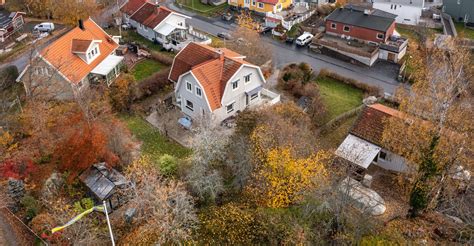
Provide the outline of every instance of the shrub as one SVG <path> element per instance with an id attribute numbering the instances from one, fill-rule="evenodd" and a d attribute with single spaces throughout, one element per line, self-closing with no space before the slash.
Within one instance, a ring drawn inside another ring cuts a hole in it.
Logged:
<path id="1" fill-rule="evenodd" d="M 165 69 L 159 71 L 148 77 L 138 82 L 138 89 L 134 98 L 138 100 L 158 92 L 171 84 L 168 79 L 168 76 L 170 69 Z"/>
<path id="2" fill-rule="evenodd" d="M 161 63 L 166 65 L 171 66 L 173 62 L 173 58 L 170 56 L 164 53 L 160 52 L 152 51 L 151 53 L 151 57 L 152 59 L 157 61 Z"/>
<path id="3" fill-rule="evenodd" d="M 177 166 L 178 162 L 176 157 L 172 156 L 173 155 L 163 154 L 159 159 L 159 168 L 161 173 L 166 176 L 170 176 L 175 174 L 177 170 Z"/>
<path id="4" fill-rule="evenodd" d="M 378 97 L 382 96 L 382 89 L 379 87 L 366 84 L 354 79 L 345 77 L 326 69 L 321 69 L 318 76 L 330 78 L 340 81 L 344 83 L 355 87 L 356 88 L 360 89 L 370 96 L 374 96 Z"/>
<path id="5" fill-rule="evenodd" d="M 26 215 L 28 220 L 29 220 L 35 217 L 38 213 L 40 209 L 40 205 L 37 200 L 33 197 L 29 195 L 27 195 L 23 197 L 20 202 L 23 207 L 25 208 Z"/>
<path id="6" fill-rule="evenodd" d="M 81 213 L 93 207 L 94 205 L 94 201 L 90 198 L 83 198 L 79 201 L 76 201 L 74 204 L 74 208 L 75 212 L 80 213 Z"/>
<path id="7" fill-rule="evenodd" d="M 109 98 L 112 106 L 116 111 L 121 112 L 129 111 L 131 105 L 134 98 L 134 89 L 135 91 L 134 82 L 134 77 L 128 74 L 124 74 L 120 76 L 110 88 Z"/>
<path id="8" fill-rule="evenodd" d="M 19 75 L 17 67 L 13 65 L 11 65 L 6 67 L 0 71 L 0 77 L 2 81 L 0 84 L 0 90 L 2 90 L 8 88 L 14 84 L 16 79 L 18 76 Z"/>

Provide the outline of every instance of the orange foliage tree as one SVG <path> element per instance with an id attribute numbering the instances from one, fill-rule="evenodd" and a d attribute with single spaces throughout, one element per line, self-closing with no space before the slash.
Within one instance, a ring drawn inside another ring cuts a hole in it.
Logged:
<path id="1" fill-rule="evenodd" d="M 105 125 L 99 121 L 95 121 L 88 123 L 84 118 L 83 113 L 78 113 L 69 119 L 68 124 L 73 127 L 64 130 L 65 137 L 57 146 L 54 152 L 55 156 L 58 160 L 60 169 L 71 172 L 71 177 L 73 177 L 93 164 L 100 161 L 104 161 L 109 165 L 115 165 L 118 161 L 118 157 L 107 148 L 107 142 L 108 142 Z"/>

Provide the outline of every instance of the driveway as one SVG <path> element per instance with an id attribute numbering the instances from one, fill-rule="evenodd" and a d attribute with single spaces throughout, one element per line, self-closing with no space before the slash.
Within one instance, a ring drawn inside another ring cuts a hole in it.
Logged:
<path id="1" fill-rule="evenodd" d="M 400 84 L 396 79 L 398 74 L 398 65 L 382 61 L 377 62 L 374 66 L 369 67 L 351 64 L 328 56 L 311 52 L 305 48 L 299 49 L 294 46 L 290 46 L 272 39 L 269 37 L 263 37 L 269 43 L 272 50 L 274 66 L 279 69 L 290 63 L 294 63 L 305 62 L 309 64 L 317 71 L 324 68 L 331 70 L 346 77 L 352 78 L 368 84 L 381 87 L 386 93 L 393 94 Z M 209 18 L 198 15 L 197 14 L 177 7 L 170 0 L 165 3 L 170 9 L 187 15 L 193 17 L 187 22 L 192 26 L 200 30 L 208 33 L 212 35 L 216 35 L 220 32 L 231 32 L 236 28 L 236 24 L 223 21 L 219 18 Z"/>

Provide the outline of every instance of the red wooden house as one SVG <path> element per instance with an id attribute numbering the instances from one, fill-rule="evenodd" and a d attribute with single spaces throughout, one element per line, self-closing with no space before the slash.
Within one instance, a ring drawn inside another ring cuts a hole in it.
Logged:
<path id="1" fill-rule="evenodd" d="M 0 10 L 0 42 L 3 42 L 10 36 L 23 26 L 24 23 L 23 16 L 26 13 L 20 12 L 11 12 L 11 13 L 5 10 Z"/>

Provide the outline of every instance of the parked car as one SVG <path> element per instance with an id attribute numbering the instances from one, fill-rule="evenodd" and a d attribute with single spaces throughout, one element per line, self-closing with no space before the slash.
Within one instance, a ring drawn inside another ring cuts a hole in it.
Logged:
<path id="1" fill-rule="evenodd" d="M 261 34 L 265 34 L 270 32 L 274 29 L 272 27 L 268 27 L 268 26 L 263 28 L 258 32 Z"/>
<path id="2" fill-rule="evenodd" d="M 217 37 L 221 38 L 225 40 L 231 40 L 232 38 L 232 37 L 229 33 L 223 32 L 219 32 L 217 35 Z"/>
<path id="3" fill-rule="evenodd" d="M 228 12 L 229 13 L 225 13 L 221 16 L 222 20 L 229 21 L 231 21 L 233 17 L 233 16 L 232 14 Z"/>
<path id="4" fill-rule="evenodd" d="M 314 36 L 310 33 L 306 32 L 304 33 L 296 39 L 296 44 L 299 46 L 305 46 L 309 44 Z"/>
<path id="5" fill-rule="evenodd" d="M 291 37 L 287 37 L 285 41 L 285 42 L 289 44 L 293 44 L 295 40 L 295 38 Z"/>
<path id="6" fill-rule="evenodd" d="M 34 26 L 33 31 L 46 32 L 52 32 L 55 28 L 54 23 L 49 22 L 45 22 Z"/>

